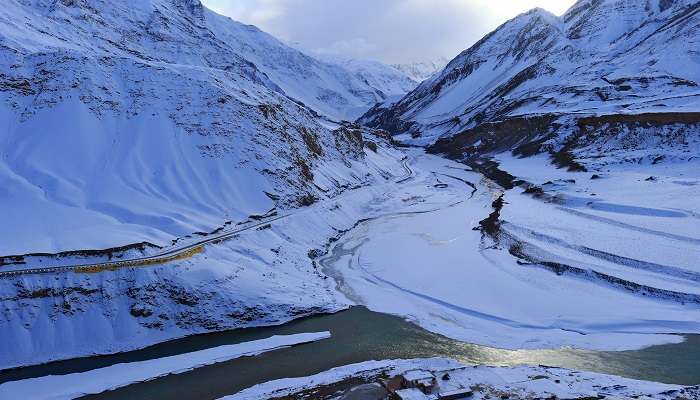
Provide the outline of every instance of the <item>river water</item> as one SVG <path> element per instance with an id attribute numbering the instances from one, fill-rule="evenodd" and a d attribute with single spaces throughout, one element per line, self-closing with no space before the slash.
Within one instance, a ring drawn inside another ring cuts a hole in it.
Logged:
<path id="1" fill-rule="evenodd" d="M 636 351 L 605 352 L 568 349 L 546 350 L 504 350 L 460 342 L 427 331 L 398 317 L 370 311 L 363 307 L 354 307 L 349 310 L 330 315 L 322 315 L 301 319 L 276 327 L 253 328 L 193 336 L 160 344 L 141 350 L 114 355 L 70 360 L 0 373 L 0 382 L 52 374 L 62 374 L 84 371 L 114 364 L 157 358 L 278 335 L 329 330 L 333 334 L 330 339 L 212 365 L 191 371 L 125 387 L 112 392 L 86 397 L 93 399 L 212 399 L 231 394 L 258 383 L 280 378 L 306 376 L 339 366 L 369 360 L 426 357 L 452 357 L 464 362 L 497 365 L 540 364 L 612 374 L 633 378 L 690 385 L 700 383 L 700 336 L 688 336 L 684 343 L 658 346 Z"/>

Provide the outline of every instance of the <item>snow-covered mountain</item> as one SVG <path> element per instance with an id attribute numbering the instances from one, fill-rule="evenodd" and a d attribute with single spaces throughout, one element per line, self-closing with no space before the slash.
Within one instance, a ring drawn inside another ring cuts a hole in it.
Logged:
<path id="1" fill-rule="evenodd" d="M 440 58 L 433 61 L 427 61 L 408 63 L 396 64 L 392 64 L 392 67 L 404 73 L 413 80 L 418 83 L 424 81 L 443 69 L 449 61 L 449 59 L 444 58 Z"/>
<path id="2" fill-rule="evenodd" d="M 450 62 L 442 72 L 424 82 L 415 90 L 389 108 L 375 107 L 360 120 L 364 123 L 406 135 L 403 139 L 418 144 L 430 144 L 443 137 L 433 150 L 455 155 L 520 147 L 521 152 L 559 151 L 566 147 L 588 147 L 588 157 L 600 153 L 597 149 L 618 150 L 653 149 L 645 158 L 682 153 L 697 146 L 700 100 L 700 3 L 694 0 L 581 0 L 560 17 L 541 9 L 534 9 L 507 22 Z M 658 150 L 661 144 L 669 149 Z"/>
<path id="3" fill-rule="evenodd" d="M 290 97 L 297 99 L 319 112 L 336 120 L 354 120 L 375 104 L 383 101 L 390 96 L 403 95 L 417 86 L 408 77 L 393 68 L 374 61 L 355 60 L 337 56 L 324 56 L 306 51 L 295 46 L 289 46 L 254 26 L 242 24 L 204 9 L 211 31 L 232 50 L 253 63 L 284 91 Z"/>
<path id="4" fill-rule="evenodd" d="M 501 188 L 476 171 L 417 149 L 395 149 L 388 133 L 339 120 L 381 101 L 362 121 L 401 134 L 408 142 L 434 144 L 431 150 L 461 157 L 513 149 L 524 155 L 548 150 L 573 167 L 581 156 L 640 159 L 663 156 L 698 157 L 698 3 L 689 1 L 581 1 L 561 18 L 538 9 L 513 19 L 466 51 L 392 107 L 391 96 L 411 85 L 399 72 L 380 64 L 322 59 L 286 45 L 260 31 L 211 12 L 197 0 L 5 0 L 0 13 L 0 222 L 0 370 L 64 359 L 122 352 L 197 333 L 283 323 L 303 316 L 336 311 L 358 304 L 404 317 L 446 337 L 503 348 L 559 348 L 563 346 L 616 350 L 679 342 L 679 334 L 700 333 L 698 277 L 696 265 L 699 170 L 696 163 L 641 166 L 632 171 L 565 172 L 537 163 L 546 157 L 519 158 L 499 153 Z"/>
<path id="5" fill-rule="evenodd" d="M 0 255 L 110 247 L 145 241 L 163 244 L 176 237 L 221 226 L 226 220 L 239 220 L 254 214 L 263 214 L 274 207 L 291 207 L 335 194 L 370 177 L 372 170 L 365 161 L 364 139 L 359 131 L 340 127 L 318 113 L 336 116 L 382 99 L 385 95 L 340 66 L 321 62 L 287 46 L 253 27 L 242 25 L 204 8 L 198 0 L 59 0 L 7 0 L 0 10 L 0 119 L 0 218 L 11 228 L 0 235 Z"/>

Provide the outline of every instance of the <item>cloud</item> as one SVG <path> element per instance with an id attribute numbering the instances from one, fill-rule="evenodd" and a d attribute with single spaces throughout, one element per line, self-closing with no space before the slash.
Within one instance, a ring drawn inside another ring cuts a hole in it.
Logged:
<path id="1" fill-rule="evenodd" d="M 368 58 L 388 62 L 405 62 L 433 60 L 442 57 L 453 57 L 505 21 L 530 8 L 540 6 L 556 13 L 562 13 L 575 0 L 202 0 L 207 6 L 238 21 L 255 25 L 281 39 L 296 43 L 308 49 L 360 58 Z"/>
<path id="2" fill-rule="evenodd" d="M 275 0 L 240 0 L 236 1 L 220 0 L 202 0 L 202 3 L 217 13 L 229 16 L 238 21 L 246 23 L 260 26 L 275 18 L 283 15 L 284 8 L 282 2 Z"/>

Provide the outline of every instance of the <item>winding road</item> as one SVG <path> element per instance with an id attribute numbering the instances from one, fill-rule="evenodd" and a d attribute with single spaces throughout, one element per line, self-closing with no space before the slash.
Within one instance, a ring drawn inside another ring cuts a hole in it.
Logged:
<path id="1" fill-rule="evenodd" d="M 114 269 L 165 263 L 180 258 L 187 257 L 200 251 L 206 245 L 227 240 L 240 233 L 261 227 L 292 216 L 302 212 L 306 212 L 316 207 L 319 203 L 285 214 L 262 219 L 247 225 L 228 230 L 224 230 L 201 240 L 179 246 L 169 247 L 155 254 L 148 256 L 105 262 L 80 264 L 65 266 L 53 266 L 21 269 L 5 271 L 0 271 L 0 278 L 4 278 L 22 275 L 56 273 L 75 272 L 108 269 Z M 407 155 L 400 161 L 405 173 L 397 178 L 394 184 L 400 184 L 406 182 L 414 176 L 414 172 L 409 165 L 410 159 Z M 342 198 L 343 195 L 330 200 Z"/>

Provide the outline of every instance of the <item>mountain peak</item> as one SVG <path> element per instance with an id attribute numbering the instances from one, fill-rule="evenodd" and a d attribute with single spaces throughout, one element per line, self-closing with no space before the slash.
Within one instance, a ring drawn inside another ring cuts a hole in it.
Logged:
<path id="1" fill-rule="evenodd" d="M 549 11 L 541 7 L 536 7 L 531 9 L 524 13 L 526 15 L 534 15 L 547 17 L 552 16 L 552 17 L 556 17 L 556 15 Z"/>
<path id="2" fill-rule="evenodd" d="M 568 38 L 574 40 L 583 39 L 588 43 L 598 46 L 612 43 L 623 35 L 630 33 L 649 23 L 650 19 L 662 18 L 669 13 L 674 13 L 692 4 L 698 4 L 693 0 L 639 0 L 635 1 L 623 0 L 580 0 L 563 15 L 562 19 L 566 26 Z"/>
<path id="3" fill-rule="evenodd" d="M 407 75 L 416 82 L 421 82 L 429 78 L 437 73 L 446 66 L 449 60 L 445 58 L 440 58 L 430 61 L 423 61 L 398 64 L 394 64 L 391 66 Z"/>

